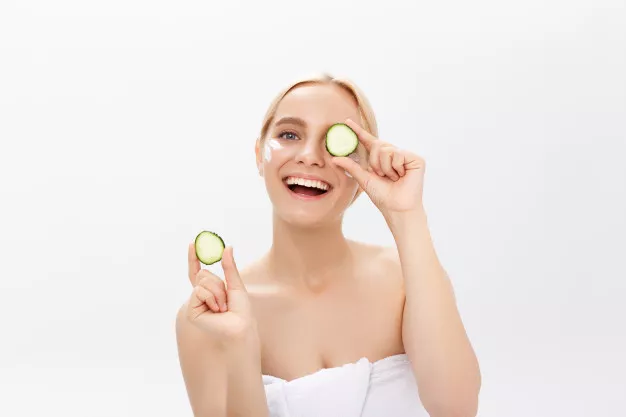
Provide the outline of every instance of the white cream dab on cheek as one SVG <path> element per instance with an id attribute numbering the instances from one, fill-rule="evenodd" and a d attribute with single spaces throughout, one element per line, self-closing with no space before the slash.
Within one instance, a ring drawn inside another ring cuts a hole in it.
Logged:
<path id="1" fill-rule="evenodd" d="M 277 150 L 282 148 L 281 144 L 276 140 L 274 139 L 270 139 L 268 142 L 269 146 L 274 150 Z"/>
<path id="2" fill-rule="evenodd" d="M 280 143 L 274 139 L 270 139 L 265 142 L 264 149 L 264 157 L 267 162 L 270 162 L 272 157 L 272 153 L 273 151 L 282 149 L 282 147 Z"/>
<path id="3" fill-rule="evenodd" d="M 271 160 L 271 149 L 268 141 L 266 141 L 264 147 L 264 159 L 268 162 L 272 161 Z"/>

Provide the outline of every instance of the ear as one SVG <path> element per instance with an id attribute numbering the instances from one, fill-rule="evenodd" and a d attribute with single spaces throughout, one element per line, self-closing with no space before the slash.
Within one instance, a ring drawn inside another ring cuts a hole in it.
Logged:
<path id="1" fill-rule="evenodd" d="M 263 166 L 262 157 L 261 146 L 261 142 L 260 138 L 257 138 L 255 142 L 255 152 L 257 168 L 260 176 L 262 177 L 263 175 Z"/>

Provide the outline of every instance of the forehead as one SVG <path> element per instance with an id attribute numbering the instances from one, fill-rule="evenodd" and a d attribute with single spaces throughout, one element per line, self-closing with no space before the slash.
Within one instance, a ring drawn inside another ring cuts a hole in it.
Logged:
<path id="1" fill-rule="evenodd" d="M 326 125 L 338 122 L 343 122 L 346 118 L 350 118 L 354 120 L 359 120 L 359 113 L 357 103 L 354 97 L 347 91 L 340 86 L 329 84 L 309 84 L 300 86 L 291 91 L 282 99 L 277 108 L 274 120 L 276 121 L 285 116 L 298 117 L 304 119 L 307 123 L 316 124 L 322 124 Z"/>

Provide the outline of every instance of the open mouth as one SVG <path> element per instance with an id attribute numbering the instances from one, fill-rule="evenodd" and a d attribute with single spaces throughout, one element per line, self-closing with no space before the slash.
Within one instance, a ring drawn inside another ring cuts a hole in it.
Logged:
<path id="1" fill-rule="evenodd" d="M 332 187 L 326 182 L 318 180 L 312 180 L 289 176 L 282 180 L 290 191 L 298 196 L 306 198 L 313 198 L 322 196 L 328 193 Z"/>

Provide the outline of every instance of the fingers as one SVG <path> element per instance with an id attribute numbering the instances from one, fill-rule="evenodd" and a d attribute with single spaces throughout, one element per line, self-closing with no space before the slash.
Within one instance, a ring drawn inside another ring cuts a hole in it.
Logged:
<path id="1" fill-rule="evenodd" d="M 210 310 L 211 311 L 216 312 L 220 310 L 216 308 L 217 304 L 213 295 L 210 291 L 205 288 L 201 286 L 196 286 L 193 291 L 190 300 L 189 305 L 194 313 L 195 317 L 206 312 Z"/>
<path id="2" fill-rule="evenodd" d="M 369 160 L 368 162 L 373 171 L 379 176 L 383 177 L 384 175 L 383 171 L 381 167 L 380 154 L 380 146 L 375 146 L 375 145 L 371 147 L 369 155 Z"/>
<path id="3" fill-rule="evenodd" d="M 215 312 L 223 312 L 227 311 L 227 301 L 226 288 L 224 282 L 220 278 L 205 270 L 200 272 L 197 286 L 202 287 L 209 291 L 213 296 L 216 303 L 214 308 L 210 308 Z"/>
<path id="4" fill-rule="evenodd" d="M 229 290 L 242 291 L 246 292 L 245 286 L 241 279 L 238 269 L 234 260 L 233 251 L 233 247 L 227 246 L 224 251 L 221 262 L 225 277 L 228 292 Z"/>
<path id="5" fill-rule="evenodd" d="M 385 176 L 389 178 L 394 181 L 397 181 L 400 177 L 398 172 L 393 168 L 392 164 L 392 160 L 394 153 L 393 148 L 381 148 L 380 153 L 380 165 L 381 169 Z"/>
<path id="6" fill-rule="evenodd" d="M 368 151 L 369 155 L 369 166 L 371 171 L 382 177 L 387 177 L 393 181 L 397 181 L 406 174 L 406 170 L 404 166 L 405 159 L 401 151 L 397 149 L 392 145 L 378 139 L 355 122 L 348 118 L 345 122 L 349 127 L 355 131 L 360 141 Z"/>
<path id="7" fill-rule="evenodd" d="M 369 163 L 372 172 L 376 173 L 379 177 L 387 177 L 393 181 L 397 181 L 406 174 L 406 169 L 405 165 L 406 159 L 402 151 L 387 143 L 383 142 L 379 142 L 372 147 L 370 152 Z"/>
<path id="8" fill-rule="evenodd" d="M 363 145 L 369 151 L 374 143 L 378 140 L 372 135 L 355 122 L 350 119 L 346 119 L 345 124 L 347 125 L 356 133 L 359 140 Z"/>
<path id="9" fill-rule="evenodd" d="M 346 157 L 334 157 L 332 160 L 334 164 L 343 169 L 347 172 L 356 180 L 360 187 L 364 190 L 368 190 L 369 182 L 371 179 L 373 174 L 365 170 L 356 162 L 350 158 Z"/>
<path id="10" fill-rule="evenodd" d="M 196 285 L 196 277 L 198 273 L 201 269 L 200 263 L 196 256 L 195 249 L 195 244 L 190 242 L 188 249 L 188 276 L 190 281 L 192 285 Z"/>
<path id="11" fill-rule="evenodd" d="M 399 152 L 395 152 L 392 157 L 392 162 L 391 164 L 400 177 L 404 176 L 406 172 L 404 165 L 405 161 L 405 158 L 403 154 Z"/>

